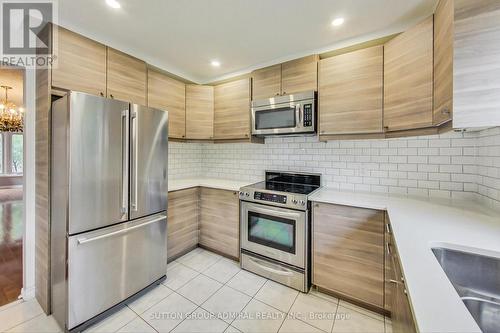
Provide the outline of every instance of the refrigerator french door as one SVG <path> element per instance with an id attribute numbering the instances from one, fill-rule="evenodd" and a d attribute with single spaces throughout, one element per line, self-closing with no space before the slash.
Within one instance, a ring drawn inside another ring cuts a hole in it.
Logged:
<path id="1" fill-rule="evenodd" d="M 80 329 L 109 309 L 164 277 L 166 273 L 166 236 L 168 129 L 168 112 L 76 92 L 70 92 L 52 104 L 51 185 L 51 278 L 52 310 L 56 319 L 62 327 L 69 330 Z"/>

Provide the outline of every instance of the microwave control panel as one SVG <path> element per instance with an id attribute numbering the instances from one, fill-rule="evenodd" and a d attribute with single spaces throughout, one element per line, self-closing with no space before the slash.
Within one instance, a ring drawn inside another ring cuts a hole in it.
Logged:
<path id="1" fill-rule="evenodd" d="M 312 108 L 312 104 L 304 104 L 303 107 L 303 116 L 304 114 L 303 121 L 303 125 L 304 127 L 308 127 L 312 126 L 313 118 L 312 120 L 313 113 Z"/>
<path id="2" fill-rule="evenodd" d="M 277 203 L 286 204 L 287 202 L 287 197 L 286 195 L 282 195 L 270 193 L 259 192 L 255 192 L 254 195 L 254 199 L 259 200 L 268 201 Z"/>

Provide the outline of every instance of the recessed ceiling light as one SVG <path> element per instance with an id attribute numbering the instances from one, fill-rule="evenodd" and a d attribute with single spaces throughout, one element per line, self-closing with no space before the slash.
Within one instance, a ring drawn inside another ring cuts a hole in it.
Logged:
<path id="1" fill-rule="evenodd" d="M 333 20 L 331 24 L 333 25 L 331 26 L 339 26 L 343 24 L 344 22 L 344 18 L 339 17 L 341 18 L 337 18 Z"/>
<path id="2" fill-rule="evenodd" d="M 117 9 L 121 8 L 121 7 L 120 3 L 116 0 L 106 0 L 107 5 L 111 7 L 112 8 Z"/>
<path id="3" fill-rule="evenodd" d="M 215 67 L 220 67 L 221 63 L 217 60 L 212 60 L 211 63 L 212 66 Z"/>

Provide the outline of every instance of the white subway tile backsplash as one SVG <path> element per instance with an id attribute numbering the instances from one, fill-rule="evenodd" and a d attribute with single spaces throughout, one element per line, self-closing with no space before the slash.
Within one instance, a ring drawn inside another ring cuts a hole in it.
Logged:
<path id="1" fill-rule="evenodd" d="M 450 198 L 476 198 L 493 207 L 500 207 L 500 128 L 494 128 L 477 132 L 451 132 L 439 135 L 392 139 L 358 140 L 318 142 L 316 137 L 266 138 L 266 144 L 253 144 L 233 143 L 221 144 L 199 143 L 169 143 L 169 178 L 173 179 L 202 176 L 257 181 L 262 180 L 265 169 L 272 169 L 322 173 L 325 185 L 339 189 Z"/>

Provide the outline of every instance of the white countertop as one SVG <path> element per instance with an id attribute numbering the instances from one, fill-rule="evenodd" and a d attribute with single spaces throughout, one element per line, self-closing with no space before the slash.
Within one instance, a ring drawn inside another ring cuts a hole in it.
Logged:
<path id="1" fill-rule="evenodd" d="M 168 185 L 168 192 L 173 191 L 185 189 L 195 187 L 206 187 L 225 190 L 238 191 L 240 187 L 246 186 L 255 182 L 250 181 L 242 181 L 232 180 L 213 178 L 198 178 L 190 178 L 175 180 L 169 180 Z"/>
<path id="2" fill-rule="evenodd" d="M 482 332 L 479 328 L 452 285 L 431 251 L 431 247 L 448 247 L 500 257 L 500 213 L 484 207 L 477 202 L 437 199 L 418 199 L 380 194 L 347 192 L 322 188 L 310 197 L 311 201 L 345 205 L 383 210 L 387 210 L 390 219 L 406 282 L 416 321 L 420 332 Z"/>

